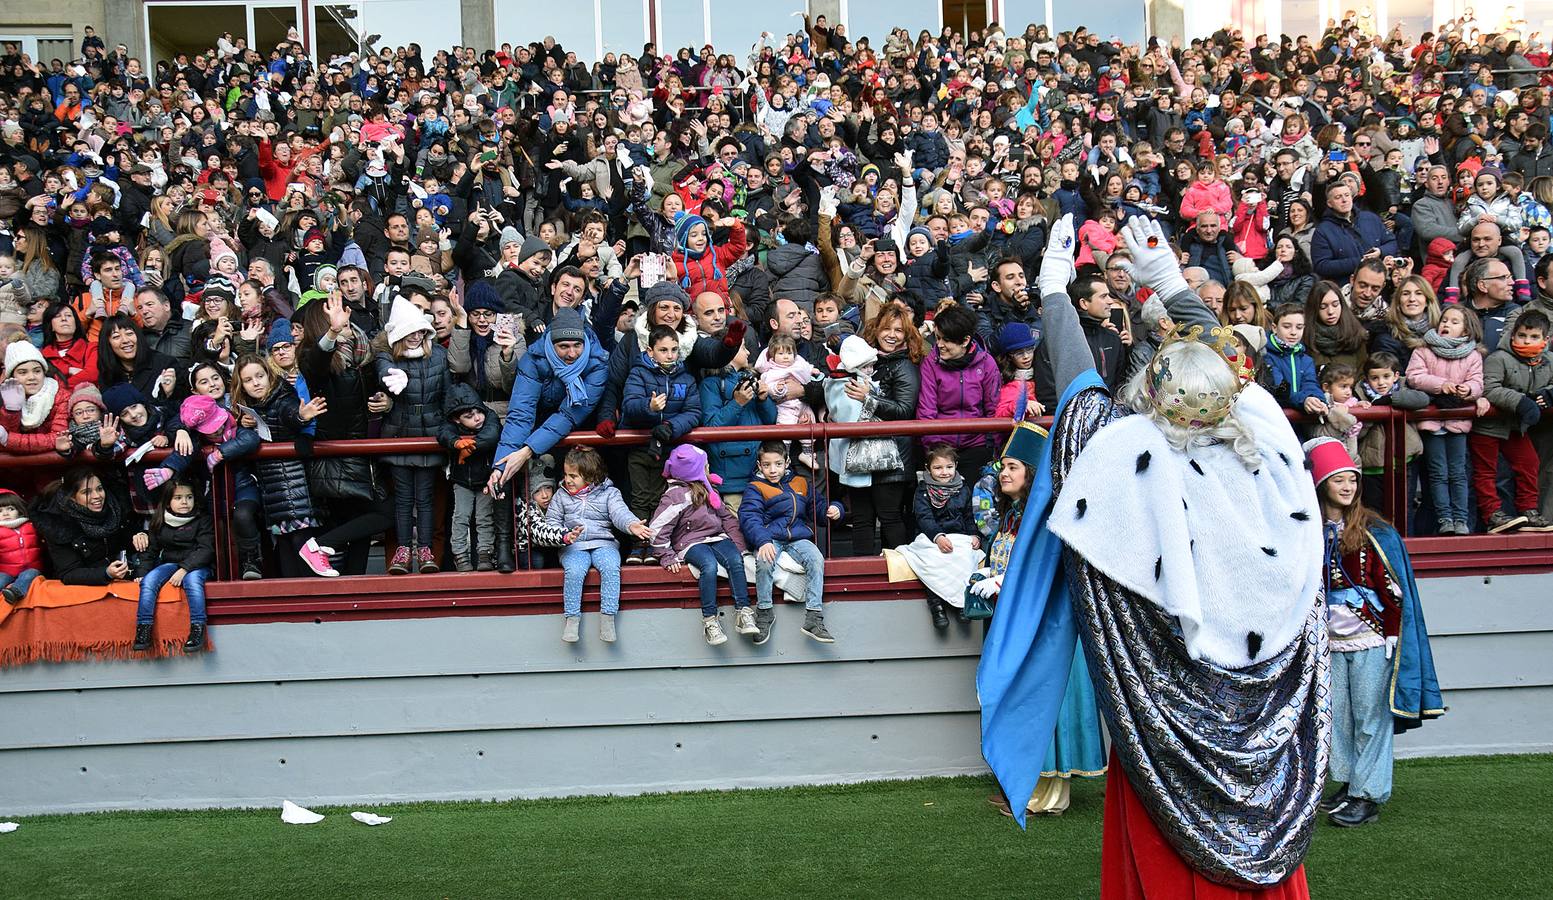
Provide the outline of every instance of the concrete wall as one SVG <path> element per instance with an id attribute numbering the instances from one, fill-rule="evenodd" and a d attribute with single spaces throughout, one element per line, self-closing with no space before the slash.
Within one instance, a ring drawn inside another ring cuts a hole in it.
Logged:
<path id="1" fill-rule="evenodd" d="M 720 649 L 704 645 L 696 609 L 628 610 L 621 618 L 621 642 L 611 647 L 595 641 L 596 616 L 587 616 L 581 645 L 560 643 L 558 615 L 221 626 L 214 630 L 215 653 L 154 662 L 36 666 L 6 671 L 0 679 L 0 769 L 28 775 L 7 780 L 0 807 L 6 815 L 107 809 L 277 805 L 283 798 L 311 804 L 523 797 L 823 783 L 982 772 L 973 681 L 981 628 L 955 625 L 946 636 L 933 632 L 922 604 L 912 601 L 839 602 L 827 607 L 836 645 L 820 646 L 798 634 L 802 610 L 783 606 L 773 641 L 758 649 L 735 635 Z M 1547 751 L 1553 743 L 1553 618 L 1546 575 L 1500 579 L 1439 579 L 1424 582 L 1429 621 L 1450 714 L 1398 742 L 1398 755 Z"/>
<path id="2" fill-rule="evenodd" d="M 138 11 L 139 4 L 133 0 L 52 0 L 48 2 L 21 2 L 0 3 L 0 35 L 51 36 L 70 34 L 73 38 L 72 55 L 78 54 L 80 41 L 84 35 L 84 26 L 92 25 L 111 49 L 114 41 L 123 40 L 133 48 L 135 44 L 128 39 L 132 36 L 124 27 L 109 27 L 104 5 L 120 6 Z M 133 29 L 138 32 L 138 25 Z"/>

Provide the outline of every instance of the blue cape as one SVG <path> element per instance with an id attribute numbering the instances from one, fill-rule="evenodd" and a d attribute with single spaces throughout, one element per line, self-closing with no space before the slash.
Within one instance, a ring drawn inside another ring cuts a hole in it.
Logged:
<path id="1" fill-rule="evenodd" d="M 1392 668 L 1388 694 L 1395 732 L 1400 733 L 1420 726 L 1425 720 L 1442 716 L 1447 709 L 1443 703 L 1432 658 L 1432 653 L 1412 567 L 1406 548 L 1398 532 L 1390 525 L 1375 525 L 1368 530 L 1371 542 L 1401 594 L 1401 622 L 1397 649 L 1391 660 Z"/>
<path id="2" fill-rule="evenodd" d="M 1062 543 L 1046 526 L 1053 496 L 1051 469 L 1051 445 L 1048 441 L 1036 466 L 1020 532 L 1014 546 L 999 595 L 997 609 L 985 639 L 977 674 L 983 755 L 1005 793 L 1018 824 L 1026 826 L 1026 802 L 1035 789 L 1043 761 L 1051 747 L 1076 648 L 1077 636 L 1062 560 Z M 1081 391 L 1105 385 L 1092 368 L 1067 387 L 1054 412 L 1054 421 L 1059 421 L 1068 402 Z"/>

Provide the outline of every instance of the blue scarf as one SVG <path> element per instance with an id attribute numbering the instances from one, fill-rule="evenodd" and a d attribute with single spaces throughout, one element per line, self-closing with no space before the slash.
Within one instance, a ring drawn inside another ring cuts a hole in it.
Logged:
<path id="1" fill-rule="evenodd" d="M 562 381 L 566 389 L 568 405 L 577 406 L 589 405 L 589 400 L 585 374 L 595 348 L 594 338 L 588 330 L 584 329 L 583 350 L 573 363 L 564 363 L 556 353 L 553 342 L 546 338 L 542 341 L 544 354 L 555 376 Z"/>

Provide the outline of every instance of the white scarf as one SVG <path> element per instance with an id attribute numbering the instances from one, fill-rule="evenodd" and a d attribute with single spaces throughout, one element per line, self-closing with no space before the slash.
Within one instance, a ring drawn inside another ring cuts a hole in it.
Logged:
<path id="1" fill-rule="evenodd" d="M 58 391 L 59 385 L 55 379 L 46 377 L 38 392 L 25 398 L 21 412 L 21 422 L 25 429 L 36 429 L 45 425 L 53 412 Z"/>
<path id="2" fill-rule="evenodd" d="M 1261 387 L 1250 384 L 1236 401 L 1236 415 L 1254 434 L 1264 462 L 1255 472 L 1247 470 L 1230 446 L 1218 444 L 1175 452 L 1154 422 L 1144 415 L 1127 416 L 1102 428 L 1078 456 L 1052 508 L 1050 530 L 1103 574 L 1177 618 L 1189 654 L 1226 668 L 1238 669 L 1273 658 L 1298 637 L 1316 599 L 1321 577 L 1323 550 L 1319 505 L 1299 441 L 1275 400 Z"/>
<path id="3" fill-rule="evenodd" d="M 163 513 L 164 525 L 168 527 L 180 528 L 192 522 L 196 517 L 192 514 L 185 516 L 180 516 L 168 510 Z"/>

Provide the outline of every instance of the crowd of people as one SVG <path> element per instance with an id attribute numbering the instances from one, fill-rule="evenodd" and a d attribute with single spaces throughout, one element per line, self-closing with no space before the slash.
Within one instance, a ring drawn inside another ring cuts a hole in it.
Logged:
<path id="1" fill-rule="evenodd" d="M 40 572 L 74 585 L 140 580 L 137 648 L 149 645 L 157 591 L 181 586 L 191 602 L 190 650 L 204 646 L 203 586 L 214 562 L 210 472 L 233 473 L 232 526 L 241 577 L 362 574 L 380 538 L 390 574 L 564 568 L 564 640 L 578 641 L 586 572 L 602 574 L 600 639 L 615 640 L 621 566 L 654 565 L 697 573 L 708 643 L 726 642 L 715 600 L 720 577 L 731 584 L 737 633 L 766 642 L 775 590 L 805 602 L 804 635 L 828 643 L 822 599 L 825 554 L 897 552 L 929 587 L 933 624 L 982 613 L 1007 562 L 1031 478 L 999 453 L 1002 436 L 957 433 L 952 419 L 1042 417 L 1060 400 L 1036 280 L 1054 223 L 1074 223 L 1076 279 L 1067 289 L 1101 380 L 1113 392 L 1147 367 L 1176 324 L 1158 294 L 1136 279 L 1121 231 L 1132 220 L 1156 222 L 1195 292 L 1238 343 L 1246 370 L 1311 432 L 1344 443 L 1373 502 L 1389 450 L 1363 408 L 1469 410 L 1408 425 L 1411 534 L 1550 530 L 1553 282 L 1553 157 L 1547 48 L 1465 20 L 1422 35 L 1369 34 L 1355 17 L 1297 39 L 1223 31 L 1185 43 L 1120 44 L 1085 28 L 1053 35 L 1044 26 L 855 39 L 820 17 L 747 48 L 607 54 L 591 67 L 551 39 L 493 50 L 400 48 L 313 61 L 297 38 L 261 49 L 224 34 L 209 49 L 146 65 L 88 30 L 77 60 L 33 60 L 9 47 L 0 62 L 0 460 L 47 460 L 52 466 L 3 466 L 0 595 L 19 604 Z M 947 419 L 942 435 L 801 441 L 686 442 L 695 427 Z M 383 457 L 312 456 L 314 441 L 422 437 L 438 443 Z M 569 433 L 649 432 L 645 445 L 557 448 Z M 295 447 L 285 458 L 254 455 L 275 442 Z"/>

